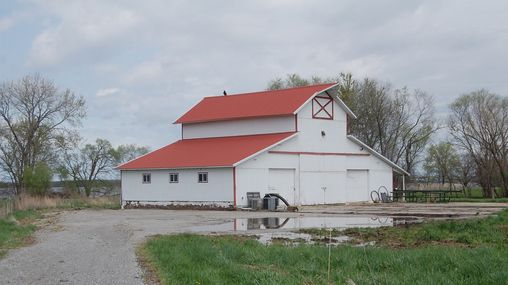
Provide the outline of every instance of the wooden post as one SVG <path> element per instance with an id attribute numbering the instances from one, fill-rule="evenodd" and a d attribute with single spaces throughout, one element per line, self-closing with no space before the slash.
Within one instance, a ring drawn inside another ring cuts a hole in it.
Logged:
<path id="1" fill-rule="evenodd" d="M 406 175 L 402 174 L 402 190 L 406 190 L 405 183 L 405 176 Z M 403 191 L 402 196 L 402 201 L 405 202 L 406 202 L 405 198 L 405 194 Z"/>

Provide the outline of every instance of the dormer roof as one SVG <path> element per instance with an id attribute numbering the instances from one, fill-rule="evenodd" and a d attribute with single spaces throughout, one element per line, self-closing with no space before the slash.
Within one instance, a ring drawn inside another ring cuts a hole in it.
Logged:
<path id="1" fill-rule="evenodd" d="M 317 85 L 277 90 L 219 96 L 205 97 L 197 104 L 187 112 L 174 122 L 177 124 L 195 123 L 254 118 L 261 117 L 284 116 L 295 115 L 313 96 L 326 91 L 351 117 L 356 117 L 346 105 L 338 98 L 337 93 L 338 84 L 334 83 L 326 83 Z"/>

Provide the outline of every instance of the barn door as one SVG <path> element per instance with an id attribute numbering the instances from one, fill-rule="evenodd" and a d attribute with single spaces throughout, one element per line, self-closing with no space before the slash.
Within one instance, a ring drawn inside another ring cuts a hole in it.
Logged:
<path id="1" fill-rule="evenodd" d="M 294 205 L 297 200 L 295 188 L 295 169 L 269 169 L 269 186 L 268 188 L 270 193 L 277 193 L 283 197 L 287 200 L 289 204 Z"/>
<path id="2" fill-rule="evenodd" d="M 369 195 L 369 191 L 368 170 L 347 170 L 346 177 L 346 189 L 348 203 L 349 202 L 370 201 Z"/>

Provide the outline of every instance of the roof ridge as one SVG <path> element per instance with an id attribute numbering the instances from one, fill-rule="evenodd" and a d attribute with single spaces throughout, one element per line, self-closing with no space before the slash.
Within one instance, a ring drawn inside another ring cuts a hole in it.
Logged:
<path id="1" fill-rule="evenodd" d="M 255 95 L 253 94 L 267 93 L 281 91 L 289 91 L 297 89 L 302 89 L 315 87 L 320 86 L 330 85 L 338 84 L 335 82 L 331 82 L 329 83 L 325 83 L 309 85 L 296 87 L 287 88 L 271 90 L 258 91 L 252 92 L 229 94 L 227 96 L 221 95 L 206 96 L 202 98 L 204 99 L 215 98 L 222 98 L 230 96 Z"/>

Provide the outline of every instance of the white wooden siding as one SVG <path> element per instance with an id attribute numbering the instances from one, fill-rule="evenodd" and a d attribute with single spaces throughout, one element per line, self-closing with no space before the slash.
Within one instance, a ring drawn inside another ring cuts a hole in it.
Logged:
<path id="1" fill-rule="evenodd" d="M 122 171 L 122 201 L 159 202 L 170 204 L 184 204 L 190 201 L 203 202 L 203 204 L 214 202 L 225 204 L 232 204 L 233 200 L 233 183 L 232 168 L 217 168 L 213 169 L 196 169 L 162 170 Z M 208 172 L 208 183 L 198 183 L 198 172 Z M 179 183 L 169 183 L 169 173 L 179 173 Z M 142 183 L 142 173 L 151 173 L 151 183 L 147 184 Z"/>
<path id="2" fill-rule="evenodd" d="M 365 195 L 354 195 L 357 193 L 349 193 L 347 177 L 347 170 L 367 170 L 367 176 L 364 180 L 368 188 L 365 192 L 376 190 L 381 186 L 392 189 L 392 170 L 390 166 L 346 138 L 346 114 L 338 105 L 334 106 L 334 120 L 312 119 L 311 104 L 306 104 L 298 114 L 298 135 L 278 146 L 274 147 L 271 151 L 284 151 L 293 153 L 287 154 L 266 152 L 242 164 L 237 167 L 237 197 L 238 205 L 247 205 L 246 192 L 260 192 L 261 196 L 270 192 L 268 168 L 295 168 L 295 204 L 300 205 L 341 203 L 365 201 L 371 200 Z M 348 153 L 367 154 L 366 156 L 344 155 Z M 323 155 L 318 153 L 340 153 L 343 155 Z M 325 131 L 325 136 L 321 136 L 321 131 Z M 304 154 L 310 152 L 315 154 Z"/>
<path id="3" fill-rule="evenodd" d="M 293 205 L 298 198 L 295 186 L 295 169 L 286 169 L 270 168 L 268 172 L 269 184 L 268 189 L 270 193 L 276 193 L 280 195 L 286 199 L 289 204 Z"/>
<path id="4" fill-rule="evenodd" d="M 369 183 L 369 170 L 348 169 L 346 172 L 346 185 L 347 199 L 353 201 L 368 201 L 370 196 Z"/>
<path id="5" fill-rule="evenodd" d="M 182 135 L 184 139 L 231 136 L 243 135 L 262 134 L 273 133 L 290 132 L 295 131 L 295 120 L 294 116 L 285 116 L 283 117 L 255 118 L 251 119 L 245 119 L 230 121 L 222 121 L 201 123 L 185 124 L 182 125 Z"/>

